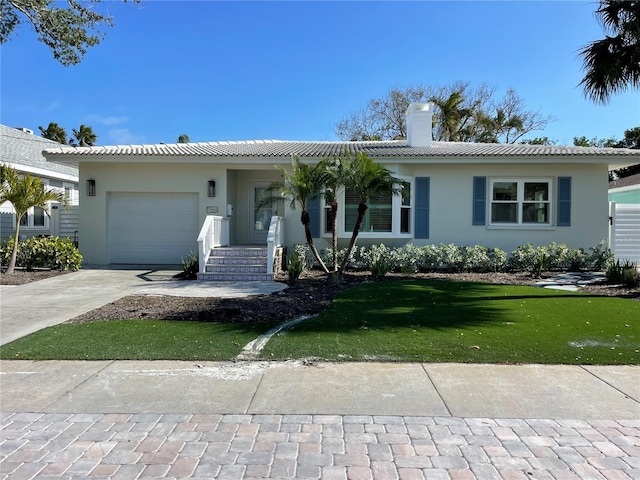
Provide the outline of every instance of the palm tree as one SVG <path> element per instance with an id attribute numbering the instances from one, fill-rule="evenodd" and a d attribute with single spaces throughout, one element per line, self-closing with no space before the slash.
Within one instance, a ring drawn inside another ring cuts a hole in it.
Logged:
<path id="1" fill-rule="evenodd" d="M 11 167 L 2 163 L 0 166 L 0 206 L 8 199 L 6 197 L 10 191 L 11 185 L 18 179 L 17 171 Z"/>
<path id="2" fill-rule="evenodd" d="M 359 234 L 361 225 L 368 207 L 367 203 L 372 196 L 382 194 L 397 194 L 401 193 L 401 181 L 393 177 L 390 170 L 374 161 L 363 152 L 359 152 L 355 158 L 345 164 L 345 188 L 354 191 L 359 200 L 358 209 L 357 208 L 358 215 L 353 230 L 351 238 L 346 254 L 339 271 L 344 271 L 348 264 L 355 245 L 356 240 Z"/>
<path id="3" fill-rule="evenodd" d="M 321 161 L 325 176 L 324 181 L 324 193 L 325 203 L 330 205 L 330 217 L 332 224 L 331 228 L 332 232 L 332 256 L 333 272 L 338 272 L 338 266 L 338 198 L 344 190 L 346 181 L 345 174 L 346 169 L 345 165 L 352 160 L 348 153 L 344 160 L 336 155 L 332 158 L 326 158 Z"/>
<path id="4" fill-rule="evenodd" d="M 51 122 L 45 130 L 42 126 L 38 127 L 41 132 L 41 136 L 50 140 L 63 144 L 67 145 L 67 135 L 66 130 L 55 122 Z"/>
<path id="5" fill-rule="evenodd" d="M 595 14 L 599 19 L 607 36 L 601 40 L 595 41 L 585 46 L 580 50 L 579 54 L 583 59 L 585 75 L 580 83 L 583 87 L 585 95 L 594 102 L 601 104 L 607 104 L 612 95 L 631 87 L 636 88 L 640 87 L 640 1 L 600 0 L 600 4 Z"/>
<path id="6" fill-rule="evenodd" d="M 474 109 L 464 107 L 465 97 L 464 99 L 463 91 L 459 90 L 451 93 L 448 98 L 437 97 L 433 96 L 430 100 L 438 107 L 440 111 L 437 117 L 437 125 L 439 132 L 439 140 L 444 141 L 461 141 L 461 132 L 473 115 Z"/>
<path id="7" fill-rule="evenodd" d="M 321 196 L 321 190 L 325 180 L 324 163 L 320 162 L 313 166 L 301 163 L 298 157 L 292 156 L 292 165 L 291 172 L 281 166 L 276 166 L 282 174 L 283 182 L 274 182 L 266 190 L 271 195 L 261 201 L 260 206 L 270 203 L 283 197 L 288 200 L 291 209 L 300 208 L 301 212 L 300 220 L 304 228 L 306 241 L 314 257 L 325 273 L 329 272 L 314 244 L 310 228 L 310 216 L 308 210 L 308 202 Z"/>
<path id="8" fill-rule="evenodd" d="M 42 208 L 46 213 L 46 207 L 49 202 L 59 202 L 66 206 L 68 202 L 63 193 L 58 193 L 44 189 L 40 179 L 29 175 L 20 176 L 10 174 L 4 177 L 7 179 L 6 185 L 3 189 L 3 201 L 7 201 L 12 204 L 16 215 L 16 228 L 12 253 L 6 272 L 8 274 L 13 274 L 15 267 L 17 255 L 20 224 L 22 219 L 27 213 L 30 208 L 35 207 Z"/>
<path id="9" fill-rule="evenodd" d="M 69 140 L 69 145 L 82 147 L 89 146 L 93 146 L 97 139 L 97 135 L 93 132 L 92 127 L 84 125 L 80 125 L 78 130 L 72 128 L 73 138 Z"/>
<path id="10" fill-rule="evenodd" d="M 178 136 L 177 143 L 190 143 L 190 138 L 188 134 L 182 134 Z"/>

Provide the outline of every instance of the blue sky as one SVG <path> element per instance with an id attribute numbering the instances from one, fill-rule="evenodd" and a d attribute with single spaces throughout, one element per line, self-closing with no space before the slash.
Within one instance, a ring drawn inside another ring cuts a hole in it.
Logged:
<path id="1" fill-rule="evenodd" d="M 547 136 L 563 144 L 571 144 L 574 136 L 622 138 L 624 130 L 640 125 L 640 92 L 636 90 L 615 96 L 607 106 L 593 105 L 577 86 L 582 77 L 579 47 L 604 35 L 594 16 L 596 1 L 492 2 L 484 1 L 395 2 L 367 1 L 350 2 L 142 1 L 139 5 L 108 0 L 99 6 L 113 14 L 115 24 L 100 45 L 90 49 L 80 65 L 61 67 L 25 24 L 1 50 L 0 123 L 34 129 L 56 121 L 70 131 L 82 124 L 90 124 L 98 135 L 98 144 L 173 143 L 181 133 L 187 133 L 193 141 L 268 139 L 305 140 L 336 140 L 333 125 L 347 114 L 366 105 L 370 98 L 383 96 L 388 90 L 418 83 L 440 86 L 463 80 L 476 86 L 484 82 L 496 87 L 499 96 L 511 87 L 523 98 L 528 109 L 555 116 L 556 120 L 543 131 L 528 136 Z"/>

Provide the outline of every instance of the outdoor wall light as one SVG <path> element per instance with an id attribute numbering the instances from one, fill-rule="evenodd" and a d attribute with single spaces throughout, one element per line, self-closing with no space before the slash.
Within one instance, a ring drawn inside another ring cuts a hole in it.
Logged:
<path id="1" fill-rule="evenodd" d="M 96 181 L 93 179 L 88 179 L 86 183 L 86 195 L 89 196 L 95 196 L 96 194 Z"/>
<path id="2" fill-rule="evenodd" d="M 209 180 L 208 183 L 208 197 L 215 197 L 215 190 L 216 184 L 214 180 Z"/>

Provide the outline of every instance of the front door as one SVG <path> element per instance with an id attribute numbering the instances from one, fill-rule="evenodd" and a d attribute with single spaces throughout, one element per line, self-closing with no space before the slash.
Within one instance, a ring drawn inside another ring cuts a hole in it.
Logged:
<path id="1" fill-rule="evenodd" d="M 272 196 L 272 193 L 268 192 L 269 182 L 250 182 L 249 187 L 249 218 L 250 222 L 249 227 L 250 229 L 249 240 L 251 244 L 266 244 L 267 236 L 270 224 L 271 218 L 275 210 L 272 203 L 268 203 L 264 205 L 260 205 L 263 200 Z"/>

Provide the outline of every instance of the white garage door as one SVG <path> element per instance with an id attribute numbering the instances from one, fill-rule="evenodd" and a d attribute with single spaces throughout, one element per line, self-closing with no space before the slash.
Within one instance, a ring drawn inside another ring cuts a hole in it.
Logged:
<path id="1" fill-rule="evenodd" d="M 197 251 L 198 219 L 198 198 L 196 194 L 165 193 L 111 193 L 109 203 L 109 242 L 111 263 L 136 264 L 180 264 L 183 258 L 191 251 Z"/>

